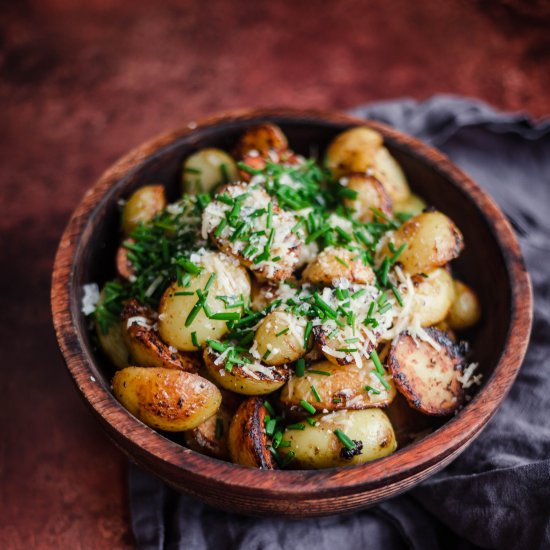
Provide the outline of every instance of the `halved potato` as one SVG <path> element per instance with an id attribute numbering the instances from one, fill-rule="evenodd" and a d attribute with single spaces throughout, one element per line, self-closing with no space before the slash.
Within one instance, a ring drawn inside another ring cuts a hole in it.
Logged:
<path id="1" fill-rule="evenodd" d="M 268 283 L 258 281 L 255 277 L 251 277 L 251 286 L 250 305 L 251 309 L 257 312 L 266 308 L 270 303 L 276 299 L 277 293 L 277 287 Z"/>
<path id="2" fill-rule="evenodd" d="M 176 348 L 172 348 L 162 341 L 156 328 L 155 314 L 148 308 L 141 305 L 133 298 L 126 303 L 121 315 L 122 325 L 122 334 L 127 347 L 129 349 L 133 364 L 145 367 L 158 367 L 171 368 L 193 372 L 197 372 L 200 365 L 198 360 L 191 355 L 179 352 Z"/>
<path id="3" fill-rule="evenodd" d="M 403 244 L 407 245 L 397 260 L 409 274 L 427 272 L 436 267 L 443 266 L 458 256 L 463 248 L 463 236 L 452 220 L 440 212 L 433 211 L 422 213 L 405 222 L 393 235 L 393 244 L 396 250 Z M 391 257 L 392 253 L 387 244 L 380 254 Z"/>
<path id="4" fill-rule="evenodd" d="M 353 210 L 353 217 L 363 223 L 370 222 L 374 219 L 375 215 L 372 209 L 378 209 L 384 214 L 390 217 L 392 216 L 392 202 L 388 194 L 379 180 L 373 175 L 361 174 L 351 174 L 340 181 L 345 180 L 347 189 L 354 191 L 358 194 L 355 199 L 345 198 L 343 202 L 349 208 Z"/>
<path id="5" fill-rule="evenodd" d="M 237 166 L 233 158 L 223 150 L 215 148 L 205 148 L 199 150 L 188 157 L 183 164 L 182 173 L 182 189 L 184 193 L 195 194 L 211 192 L 217 185 L 224 184 L 239 180 L 239 174 Z"/>
<path id="6" fill-rule="evenodd" d="M 204 268 L 200 274 L 192 278 L 188 287 L 180 286 L 175 282 L 167 288 L 161 299 L 159 310 L 159 332 L 163 341 L 176 348 L 183 351 L 193 351 L 197 349 L 193 342 L 193 333 L 195 333 L 197 342 L 200 348 L 205 345 L 207 339 L 218 339 L 228 332 L 227 321 L 208 318 L 202 307 L 194 319 L 189 317 L 200 298 L 196 291 L 203 292 L 212 274 L 216 274 L 206 298 L 207 304 L 213 314 L 240 311 L 236 309 L 227 309 L 224 302 L 215 297 L 220 296 L 232 296 L 236 299 L 242 295 L 246 302 L 250 297 L 250 281 L 246 270 L 229 257 L 219 253 L 206 253 L 199 261 Z"/>
<path id="7" fill-rule="evenodd" d="M 380 133 L 368 127 L 356 127 L 347 130 L 337 135 L 329 145 L 326 151 L 325 160 L 326 165 L 336 179 L 355 172 L 364 173 L 369 169 L 374 168 L 376 152 L 383 146 L 383 139 Z"/>
<path id="8" fill-rule="evenodd" d="M 194 429 L 184 432 L 183 436 L 185 445 L 189 448 L 197 452 L 223 460 L 230 460 L 228 443 L 229 437 L 229 427 L 231 420 L 231 416 L 222 403 L 222 405 L 215 414 Z"/>
<path id="9" fill-rule="evenodd" d="M 401 167 L 385 147 L 381 147 L 375 152 L 374 163 L 374 173 L 381 183 L 392 201 L 395 203 L 406 201 L 410 194 L 410 189 L 404 173 Z"/>
<path id="10" fill-rule="evenodd" d="M 204 362 L 209 374 L 216 383 L 223 388 L 244 395 L 263 395 L 271 393 L 275 391 L 285 384 L 289 377 L 289 369 L 283 366 L 270 366 L 264 365 L 246 353 L 245 356 L 250 363 L 241 364 L 237 363 L 233 364 L 231 370 L 226 369 L 226 363 L 225 358 L 221 358 L 219 353 L 214 351 L 210 347 L 206 347 L 204 351 Z"/>
<path id="11" fill-rule="evenodd" d="M 281 153 L 288 149 L 288 142 L 286 137 L 279 126 L 271 123 L 265 123 L 248 129 L 240 138 L 236 147 L 236 157 L 243 158 L 252 151 L 256 151 L 262 157 L 268 156 L 270 152 Z"/>
<path id="12" fill-rule="evenodd" d="M 318 325 L 313 327 L 312 331 L 316 343 L 327 360 L 336 365 L 347 365 L 357 362 L 353 352 L 342 350 L 347 350 L 351 349 L 360 350 L 363 355 L 368 354 L 374 349 L 376 344 L 366 338 L 362 332 L 356 334 L 360 341 L 351 345 L 345 341 L 355 335 L 349 326 L 337 331 L 334 335 L 334 331 L 326 325 Z"/>
<path id="13" fill-rule="evenodd" d="M 415 290 L 411 313 L 416 316 L 422 327 L 426 327 L 434 325 L 445 319 L 450 309 L 454 299 L 455 294 L 452 277 L 445 268 L 437 268 L 426 273 L 427 277 L 420 275 L 415 275 L 412 279 Z"/>
<path id="14" fill-rule="evenodd" d="M 414 216 L 420 214 L 427 206 L 426 202 L 422 198 L 415 194 L 411 193 L 406 199 L 395 203 L 393 206 L 394 212 L 399 213 L 408 214 Z"/>
<path id="15" fill-rule="evenodd" d="M 259 468 L 263 470 L 273 470 L 275 465 L 268 447 L 268 439 L 265 432 L 264 423 L 267 411 L 262 400 L 258 397 L 250 397 L 238 408 L 229 427 L 229 434 L 228 443 L 231 460 L 237 464 L 251 468 Z"/>
<path id="16" fill-rule="evenodd" d="M 454 299 L 451 306 L 446 320 L 451 328 L 458 330 L 463 330 L 469 328 L 477 323 L 481 316 L 481 308 L 476 294 L 468 285 L 458 280 L 454 280 Z"/>
<path id="17" fill-rule="evenodd" d="M 311 335 L 308 340 L 307 346 L 304 345 L 307 320 L 304 316 L 297 316 L 291 313 L 282 311 L 272 311 L 261 321 L 256 331 L 254 338 L 255 345 L 258 352 L 262 358 L 262 361 L 268 365 L 281 365 L 293 362 L 304 356 L 312 339 Z"/>
<path id="18" fill-rule="evenodd" d="M 146 223 L 150 221 L 166 207 L 165 191 L 163 185 L 147 185 L 136 190 L 124 204 L 122 212 L 122 228 L 125 235 L 131 234 L 136 227 L 141 223 Z"/>
<path id="19" fill-rule="evenodd" d="M 335 279 L 344 278 L 354 283 L 365 284 L 371 284 L 375 279 L 375 275 L 370 265 L 366 264 L 359 258 L 357 253 L 343 248 L 330 246 L 326 248 L 315 257 L 308 265 L 303 272 L 302 277 L 304 281 L 314 284 L 331 285 Z"/>
<path id="20" fill-rule="evenodd" d="M 390 389 L 385 388 L 378 378 L 373 374 L 374 366 L 371 361 L 365 362 L 364 366 L 360 368 L 353 364 L 346 367 L 337 366 L 328 361 L 312 364 L 305 372 L 305 375 L 301 377 L 293 375 L 281 391 L 280 400 L 283 405 L 296 410 L 300 410 L 300 401 L 305 400 L 319 412 L 324 410 L 329 411 L 344 409 L 363 409 L 373 407 L 383 407 L 392 401 L 396 393 L 395 386 L 390 376 L 384 377 Z"/>
<path id="21" fill-rule="evenodd" d="M 214 384 L 196 374 L 174 369 L 139 367 L 130 366 L 119 371 L 115 374 L 112 384 L 114 395 L 130 413 L 151 427 L 167 431 L 183 431 L 195 428 L 216 412 L 221 404 L 221 394 Z"/>
<path id="22" fill-rule="evenodd" d="M 395 381 L 397 389 L 404 395 L 411 406 L 425 414 L 440 416 L 452 414 L 463 402 L 464 394 L 459 378 L 464 360 L 461 350 L 445 333 L 433 328 L 427 328 L 426 332 L 440 349 L 435 349 L 432 344 L 424 341 L 416 341 L 408 333 L 402 333 L 392 345 L 389 356 L 388 365 Z"/>
<path id="23" fill-rule="evenodd" d="M 351 411 L 344 410 L 313 417 L 317 423 L 313 426 L 306 422 L 303 430 L 291 429 L 285 429 L 282 441 L 290 442 L 290 446 L 277 448 L 281 454 L 286 454 L 290 451 L 295 453 L 292 466 L 304 469 L 315 469 L 360 464 L 384 457 L 394 452 L 398 446 L 391 423 L 385 413 L 379 409 L 367 409 Z M 356 445 L 351 449 L 347 449 L 335 433 L 338 429 Z"/>

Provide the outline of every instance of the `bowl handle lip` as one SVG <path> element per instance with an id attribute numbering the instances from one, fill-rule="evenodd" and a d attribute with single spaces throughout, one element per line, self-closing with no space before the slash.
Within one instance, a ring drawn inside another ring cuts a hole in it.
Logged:
<path id="1" fill-rule="evenodd" d="M 168 468 L 206 484 L 214 484 L 252 494 L 260 490 L 275 498 L 312 498 L 322 495 L 337 495 L 368 490 L 401 480 L 421 471 L 454 452 L 478 434 L 490 419 L 508 392 L 518 372 L 527 348 L 531 327 L 533 306 L 531 282 L 524 263 L 518 241 L 509 223 L 492 198 L 458 168 L 442 153 L 416 139 L 401 133 L 381 123 L 332 112 L 286 108 L 271 108 L 233 111 L 190 123 L 176 131 L 163 134 L 132 150 L 106 170 L 93 187 L 86 193 L 70 219 L 63 234 L 55 257 L 51 293 L 52 316 L 59 346 L 79 391 L 105 423 L 117 431 L 127 442 L 162 461 Z M 223 124 L 270 121 L 284 123 L 323 123 L 345 127 L 366 125 L 377 130 L 397 148 L 422 159 L 473 200 L 498 243 L 503 256 L 511 286 L 511 319 L 508 337 L 497 366 L 489 379 L 462 412 L 432 434 L 383 459 L 359 466 L 310 471 L 289 470 L 277 472 L 277 481 L 273 482 L 270 472 L 245 468 L 191 452 L 165 438 L 130 415 L 116 400 L 106 385 L 93 376 L 96 368 L 78 330 L 80 311 L 77 289 L 73 289 L 72 280 L 80 250 L 80 239 L 116 181 L 136 170 L 153 154 L 159 154 L 189 135 Z M 500 390 L 496 397 L 492 389 Z"/>

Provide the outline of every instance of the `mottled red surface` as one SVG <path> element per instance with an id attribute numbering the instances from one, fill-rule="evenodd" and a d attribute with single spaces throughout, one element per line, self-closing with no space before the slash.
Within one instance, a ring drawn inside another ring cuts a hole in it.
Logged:
<path id="1" fill-rule="evenodd" d="M 446 2 L 396 0 L 319 2 L 290 0 L 271 2 L 190 1 L 153 3 L 141 0 L 125 3 L 106 0 L 45 0 L 4 3 L 0 12 L 0 104 L 3 110 L 0 138 L 1 263 L 0 269 L 2 377 L 0 457 L 1 481 L 0 548 L 116 548 L 132 546 L 125 482 L 125 460 L 107 440 L 78 396 L 58 354 L 50 319 L 48 299 L 51 267 L 57 241 L 74 205 L 107 165 L 131 147 L 156 134 L 211 113 L 237 107 L 282 105 L 343 109 L 371 100 L 406 95 L 421 99 L 439 91 L 477 96 L 507 110 L 525 110 L 538 117 L 550 113 L 550 47 L 549 20 L 516 14 L 510 7 L 493 7 L 489 13 L 484 2 L 450 0 Z"/>

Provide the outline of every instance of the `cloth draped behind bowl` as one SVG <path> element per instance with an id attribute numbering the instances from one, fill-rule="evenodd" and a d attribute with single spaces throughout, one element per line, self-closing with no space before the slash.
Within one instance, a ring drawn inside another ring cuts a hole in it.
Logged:
<path id="1" fill-rule="evenodd" d="M 550 120 L 534 124 L 526 115 L 497 112 L 488 105 L 473 100 L 450 96 L 436 96 L 422 103 L 407 99 L 380 102 L 353 109 L 352 115 L 378 120 L 417 137 L 438 148 L 492 195 L 509 219 L 518 235 L 534 288 L 535 310 L 531 342 L 521 371 L 505 402 L 483 432 L 464 453 L 448 467 L 409 492 L 365 511 L 350 515 L 294 521 L 266 518 L 249 518 L 216 510 L 174 491 L 132 465 L 128 471 L 132 524 L 138 547 L 144 549 L 178 548 L 191 550 L 235 548 L 245 550 L 263 549 L 328 550 L 343 548 L 350 550 L 369 548 L 431 550 L 457 548 L 550 548 L 550 214 Z"/>

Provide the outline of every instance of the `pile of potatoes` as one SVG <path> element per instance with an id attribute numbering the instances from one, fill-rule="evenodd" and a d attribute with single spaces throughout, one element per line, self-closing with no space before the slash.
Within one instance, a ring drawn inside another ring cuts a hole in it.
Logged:
<path id="1" fill-rule="evenodd" d="M 276 282 L 253 276 L 245 259 L 231 254 L 213 239 L 211 249 L 200 257 L 201 272 L 184 288 L 173 282 L 165 291 L 156 312 L 130 299 L 125 305 L 119 323 L 112 324 L 106 334 L 97 327 L 98 342 L 117 370 L 112 383 L 114 395 L 130 413 L 155 430 L 181 433 L 180 442 L 195 451 L 246 466 L 267 469 L 279 467 L 275 458 L 293 450 L 292 468 L 320 468 L 358 464 L 386 456 L 407 441 L 407 436 L 430 425 L 416 417 L 449 415 L 463 402 L 463 389 L 459 381 L 464 354 L 453 333 L 474 326 L 481 314 L 475 291 L 452 276 L 449 264 L 463 250 L 463 237 L 454 223 L 443 213 L 427 209 L 423 200 L 412 193 L 401 167 L 384 146 L 381 134 L 367 127 L 357 127 L 337 135 L 326 151 L 326 165 L 339 182 L 357 192 L 355 199 L 343 199 L 359 222 L 373 221 L 373 208 L 388 216 L 405 211 L 414 216 L 390 234 L 380 252 L 380 258 L 406 244 L 397 265 L 410 276 L 415 288 L 412 310 L 433 343 L 417 340 L 405 331 L 390 342 L 379 342 L 379 353 L 384 365 L 386 385 L 370 378 L 371 361 L 362 368 L 320 353 L 321 331 L 313 331 L 306 342 L 306 320 L 289 318 L 289 313 L 275 309 L 258 325 L 253 344 L 265 361 L 256 360 L 252 368 L 236 363 L 230 371 L 224 369 L 223 356 L 206 345 L 208 340 L 222 341 L 229 330 L 226 321 L 211 319 L 201 310 L 189 325 L 187 321 L 198 300 L 195 294 L 216 274 L 206 301 L 213 314 L 226 310 L 216 295 L 239 295 L 260 310 L 276 296 Z M 210 192 L 227 182 L 248 181 L 249 174 L 239 169 L 234 159 L 224 151 L 208 147 L 189 156 L 183 164 L 182 185 L 184 193 Z M 303 282 L 329 287 L 334 279 L 345 278 L 357 284 L 372 284 L 376 278 L 371 266 L 355 260 L 348 249 L 327 248 L 312 258 L 296 276 Z M 299 161 L 278 126 L 266 124 L 247 131 L 236 146 L 236 157 L 252 167 L 261 168 L 267 157 L 291 164 Z M 167 206 L 163 186 L 153 185 L 140 188 L 123 205 L 122 226 L 126 239 L 140 223 L 146 223 Z M 274 416 L 265 399 L 276 413 L 300 424 L 300 429 L 284 429 L 277 454 L 270 451 L 273 434 L 266 433 L 266 417 Z M 122 280 L 132 276 L 131 265 L 122 248 L 117 256 L 117 270 Z M 357 453 L 346 453 L 336 433 L 341 431 L 356 444 Z M 304 376 L 297 376 L 288 365 L 304 357 L 308 368 Z M 313 408 L 307 420 L 300 404 L 305 401 Z M 279 336 L 292 323 L 295 329 Z"/>

